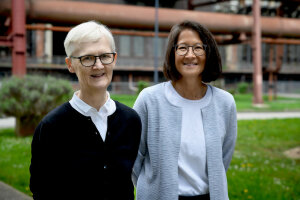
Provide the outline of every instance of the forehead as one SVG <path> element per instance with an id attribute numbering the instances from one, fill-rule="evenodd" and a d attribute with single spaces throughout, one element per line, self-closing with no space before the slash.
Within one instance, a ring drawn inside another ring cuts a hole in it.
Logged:
<path id="1" fill-rule="evenodd" d="M 199 35 L 195 30 L 189 29 L 185 29 L 183 30 L 179 33 L 178 38 L 177 44 L 183 43 L 190 44 L 201 43 L 201 44 L 203 43 Z"/>
<path id="2" fill-rule="evenodd" d="M 104 36 L 105 37 L 102 37 L 96 41 L 81 42 L 77 44 L 74 53 L 76 56 L 89 55 L 98 55 L 104 53 L 108 53 L 112 52 L 111 45 L 108 38 Z"/>

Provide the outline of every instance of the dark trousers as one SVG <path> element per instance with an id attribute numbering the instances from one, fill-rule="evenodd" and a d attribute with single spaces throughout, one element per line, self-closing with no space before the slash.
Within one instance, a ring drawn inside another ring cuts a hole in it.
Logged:
<path id="1" fill-rule="evenodd" d="M 205 195 L 190 196 L 179 196 L 178 200 L 210 200 L 209 194 L 203 194 Z"/>

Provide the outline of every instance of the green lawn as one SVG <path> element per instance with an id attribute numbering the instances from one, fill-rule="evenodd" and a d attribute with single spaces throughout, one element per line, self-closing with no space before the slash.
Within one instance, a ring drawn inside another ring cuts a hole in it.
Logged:
<path id="1" fill-rule="evenodd" d="M 238 136 L 237 143 L 233 159 L 227 174 L 228 177 L 230 200 L 253 199 L 264 200 L 268 199 L 277 200 L 300 200 L 300 190 L 299 186 L 300 180 L 300 160 L 295 160 L 287 158 L 282 152 L 295 147 L 300 147 L 300 119 L 288 119 L 264 120 L 238 121 Z"/>
<path id="2" fill-rule="evenodd" d="M 252 104 L 253 95 L 251 94 L 235 94 L 234 96 L 236 103 L 238 112 L 239 111 L 260 111 L 258 112 L 267 111 L 300 111 L 300 98 L 293 98 L 279 97 L 276 99 L 272 101 L 268 101 L 268 97 L 263 95 L 264 107 L 260 108 L 254 107 Z"/>
<path id="3" fill-rule="evenodd" d="M 294 147 L 300 146 L 300 119 L 281 119 L 279 120 L 243 120 L 238 122 L 238 138 L 236 148 L 233 159 L 227 174 L 228 178 L 230 200 L 237 200 L 245 199 L 272 200 L 300 200 L 300 190 L 298 185 L 300 182 L 300 160 L 295 160 L 285 157 L 283 153 L 284 151 Z M 30 145 L 32 137 L 20 138 L 15 138 L 13 129 L 2 129 L 0 132 L 0 179 L 25 193 L 31 195 L 28 187 L 29 177 L 30 151 Z"/>
<path id="4" fill-rule="evenodd" d="M 294 160 L 287 158 L 283 155 L 284 151 L 294 147 L 300 146 L 300 119 L 282 119 L 278 120 L 244 120 L 238 122 L 238 138 L 235 153 L 230 167 L 227 174 L 228 176 L 230 199 L 273 199 L 288 199 L 286 200 L 300 199 L 300 190 L 297 186 L 300 182 L 300 160 Z M 0 129 L 0 180 L 9 184 L 26 194 L 31 195 L 28 185 L 29 181 L 30 147 L 32 137 L 20 138 L 16 138 L 13 129 Z M 300 99 L 285 98 L 279 97 L 276 101 L 268 102 L 265 96 L 264 101 L 267 106 L 266 108 L 256 108 L 252 106 L 252 95 L 235 95 L 236 102 L 238 111 L 273 111 L 300 110 Z M 137 96 L 135 95 L 111 95 L 112 98 L 132 107 Z"/>
<path id="5" fill-rule="evenodd" d="M 16 137 L 13 129 L 0 129 L 0 180 L 8 184 L 25 193 L 30 194 L 29 185 L 29 168 L 31 155 L 30 154 L 30 148 L 32 137 L 20 138 Z"/>

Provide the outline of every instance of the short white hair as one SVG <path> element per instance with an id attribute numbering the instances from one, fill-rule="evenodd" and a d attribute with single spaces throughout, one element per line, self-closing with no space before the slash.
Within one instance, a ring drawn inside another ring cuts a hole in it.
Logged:
<path id="1" fill-rule="evenodd" d="M 115 52 L 116 49 L 114 39 L 111 32 L 110 31 L 106 26 L 95 21 L 89 21 L 80 24 L 71 29 L 68 33 L 65 39 L 64 44 L 66 54 L 68 57 L 72 56 L 73 52 L 78 48 L 78 45 L 83 42 L 95 42 L 97 41 L 104 36 L 110 41 L 112 51 Z"/>

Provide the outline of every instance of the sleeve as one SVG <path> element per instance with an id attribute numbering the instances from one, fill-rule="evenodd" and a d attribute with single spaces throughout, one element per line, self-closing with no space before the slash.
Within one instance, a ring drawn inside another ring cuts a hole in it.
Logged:
<path id="1" fill-rule="evenodd" d="M 143 166 L 144 160 L 147 150 L 147 126 L 148 128 L 147 111 L 146 106 L 144 101 L 145 97 L 145 94 L 143 90 L 138 97 L 133 107 L 133 108 L 139 115 L 141 119 L 142 125 L 142 130 L 139 148 L 136 160 L 135 161 L 132 173 L 132 180 L 135 186 L 137 185 L 137 181 Z"/>
<path id="2" fill-rule="evenodd" d="M 227 171 L 233 155 L 234 150 L 237 137 L 237 119 L 236 106 L 234 101 L 233 99 L 230 110 L 230 114 L 227 127 L 226 134 L 224 138 L 223 147 L 222 146 L 223 152 L 223 161 L 226 172 Z"/>
<path id="3" fill-rule="evenodd" d="M 43 169 L 44 163 L 44 146 L 42 142 L 42 138 L 43 128 L 44 126 L 42 122 L 37 126 L 37 127 L 33 136 L 31 147 L 31 155 L 30 174 L 30 189 L 33 194 L 33 199 L 37 200 L 42 198 L 43 180 L 44 175 L 43 174 L 47 170 Z"/>

